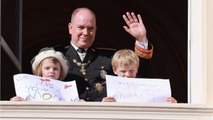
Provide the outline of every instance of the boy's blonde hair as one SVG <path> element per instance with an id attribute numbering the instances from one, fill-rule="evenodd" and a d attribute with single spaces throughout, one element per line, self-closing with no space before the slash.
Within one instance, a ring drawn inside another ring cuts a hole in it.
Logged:
<path id="1" fill-rule="evenodd" d="M 113 68 L 117 68 L 119 64 L 120 65 L 137 65 L 135 66 L 139 67 L 139 58 L 136 53 L 131 50 L 127 49 L 124 49 L 117 51 L 114 55 L 112 59 L 112 66 Z"/>

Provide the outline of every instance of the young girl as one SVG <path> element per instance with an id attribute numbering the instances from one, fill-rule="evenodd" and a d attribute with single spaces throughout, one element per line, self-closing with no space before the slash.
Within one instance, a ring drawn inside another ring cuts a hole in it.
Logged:
<path id="1" fill-rule="evenodd" d="M 117 76 L 122 77 L 135 78 L 137 74 L 139 66 L 139 58 L 136 53 L 131 50 L 126 49 L 122 49 L 122 50 L 117 51 L 114 55 L 111 62 L 112 62 L 112 65 L 113 71 Z M 106 97 L 101 101 L 108 102 L 115 102 L 115 99 L 112 97 Z M 172 97 L 168 97 L 167 100 L 168 103 L 176 103 L 177 101 Z"/>
<path id="2" fill-rule="evenodd" d="M 61 52 L 57 51 L 56 51 L 52 48 L 42 48 L 39 53 L 33 58 L 31 62 L 32 64 L 32 68 L 33 74 L 39 76 L 54 79 L 58 80 L 62 80 L 67 76 L 68 72 L 69 63 L 68 62 L 64 55 Z M 18 96 L 16 96 L 9 99 L 12 101 L 24 101 L 24 99 Z"/>

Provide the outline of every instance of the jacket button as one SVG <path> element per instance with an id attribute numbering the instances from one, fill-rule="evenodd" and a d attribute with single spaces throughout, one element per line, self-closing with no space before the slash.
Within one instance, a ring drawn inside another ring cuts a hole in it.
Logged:
<path id="1" fill-rule="evenodd" d="M 89 87 L 86 87 L 87 92 L 89 89 Z"/>

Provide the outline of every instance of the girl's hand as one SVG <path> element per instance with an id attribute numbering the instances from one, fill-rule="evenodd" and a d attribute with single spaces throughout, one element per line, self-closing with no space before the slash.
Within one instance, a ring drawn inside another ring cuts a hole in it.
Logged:
<path id="1" fill-rule="evenodd" d="M 25 101 L 24 98 L 17 96 L 15 96 L 11 98 L 10 101 Z"/>

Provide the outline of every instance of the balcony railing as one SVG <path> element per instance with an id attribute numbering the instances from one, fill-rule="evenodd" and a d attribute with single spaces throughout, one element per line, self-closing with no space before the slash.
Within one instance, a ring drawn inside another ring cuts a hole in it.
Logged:
<path id="1" fill-rule="evenodd" d="M 69 102 L 23 102 L 3 101 L 0 101 L 1 108 L 0 115 L 1 120 L 70 120 L 77 119 L 82 120 L 86 119 L 95 120 L 149 120 L 213 120 L 213 106 L 209 105 L 191 104 L 153 104 L 131 103 L 120 103 L 112 102 L 114 103 L 98 102 L 79 102 L 77 103 Z"/>

